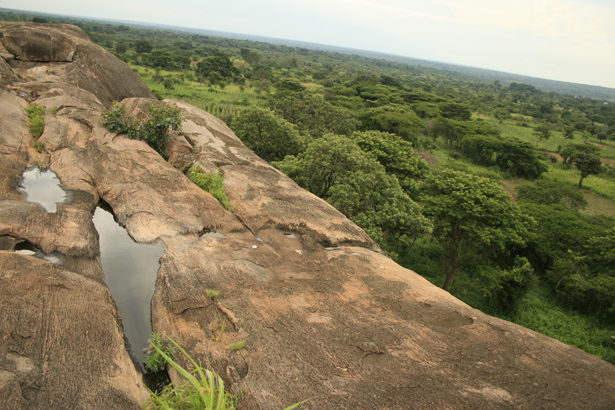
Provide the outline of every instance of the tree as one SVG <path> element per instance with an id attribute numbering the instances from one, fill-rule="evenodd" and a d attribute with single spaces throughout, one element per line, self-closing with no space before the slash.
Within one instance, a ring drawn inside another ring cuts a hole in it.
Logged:
<path id="1" fill-rule="evenodd" d="M 601 173 L 603 170 L 602 164 L 600 158 L 596 155 L 589 153 L 582 152 L 578 152 L 573 155 L 572 160 L 573 165 L 580 171 L 580 178 L 578 188 L 581 188 L 583 179 L 590 175 L 595 175 Z"/>
<path id="2" fill-rule="evenodd" d="M 282 97 L 271 98 L 269 102 L 269 106 L 276 114 L 281 116 L 291 123 L 295 124 L 303 134 L 308 133 L 313 138 L 319 138 L 326 134 L 330 133 L 338 135 L 349 135 L 357 129 L 358 123 L 353 114 L 347 109 L 334 106 L 319 96 L 312 95 L 306 92 L 295 92 L 283 95 Z"/>
<path id="3" fill-rule="evenodd" d="M 128 48 L 128 46 L 123 42 L 118 42 L 115 47 L 116 52 L 120 54 L 122 54 L 126 52 Z"/>
<path id="4" fill-rule="evenodd" d="M 197 76 L 204 78 L 208 78 L 212 72 L 218 72 L 222 78 L 227 79 L 231 78 L 234 76 L 239 75 L 239 72 L 230 59 L 225 53 L 219 51 L 197 63 L 196 72 Z"/>
<path id="5" fill-rule="evenodd" d="M 587 206 L 587 202 L 582 194 L 579 190 L 575 190 L 573 186 L 561 182 L 545 180 L 537 180 L 536 182 L 523 185 L 516 188 L 517 194 L 517 200 L 527 202 L 546 205 L 561 204 L 573 209 L 582 209 Z"/>
<path id="6" fill-rule="evenodd" d="M 537 178 L 548 169 L 547 165 L 539 159 L 535 150 L 530 144 L 515 137 L 507 137 L 502 139 L 501 145 L 496 155 L 496 164 L 503 170 L 509 172 L 516 177 L 525 178 Z"/>
<path id="7" fill-rule="evenodd" d="M 301 136 L 296 126 L 276 115 L 269 109 L 255 106 L 251 106 L 241 112 L 233 118 L 230 127 L 243 142 L 260 157 L 269 162 L 274 161 L 281 161 L 288 155 L 297 155 L 306 148 L 306 142 L 305 137 Z"/>
<path id="8" fill-rule="evenodd" d="M 571 163 L 572 157 L 578 152 L 582 152 L 590 154 L 599 155 L 601 148 L 597 146 L 582 142 L 573 142 L 568 143 L 559 149 L 559 153 L 562 157 L 564 163 Z"/>
<path id="9" fill-rule="evenodd" d="M 153 47 L 151 43 L 145 40 L 138 40 L 135 44 L 135 51 L 140 54 L 145 53 L 149 53 L 152 51 Z"/>
<path id="10" fill-rule="evenodd" d="M 363 130 L 375 130 L 394 134 L 417 145 L 418 140 L 417 136 L 424 131 L 424 126 L 423 121 L 412 109 L 399 105 L 387 105 L 379 107 L 370 108 L 365 111 L 358 117 L 361 122 Z"/>
<path id="11" fill-rule="evenodd" d="M 551 130 L 549 125 L 545 123 L 543 123 L 535 128 L 534 133 L 535 136 L 542 140 L 546 140 L 550 138 L 551 134 Z"/>
<path id="12" fill-rule="evenodd" d="M 534 223 L 533 219 L 522 213 L 516 204 L 509 202 L 509 198 L 498 184 L 492 180 L 449 169 L 444 169 L 427 178 L 421 199 L 424 203 L 423 214 L 430 218 L 434 226 L 432 236 L 444 246 L 446 253 L 445 267 L 446 275 L 443 289 L 448 290 L 456 272 L 474 258 L 479 257 L 488 258 L 497 251 L 503 250 L 506 245 L 511 244 L 523 246 L 531 236 L 531 230 Z"/>
<path id="13" fill-rule="evenodd" d="M 341 212 L 364 229 L 381 246 L 388 245 L 390 249 L 399 250 L 411 246 L 415 239 L 431 231 L 431 223 L 420 213 L 420 207 L 403 192 L 396 177 L 387 173 L 382 165 L 347 137 L 335 135 L 327 135 L 310 143 L 306 151 L 296 156 L 287 156 L 282 162 L 272 163 L 307 190 L 324 199 Z"/>
<path id="14" fill-rule="evenodd" d="M 387 173 L 396 176 L 402 188 L 409 196 L 415 194 L 417 184 L 415 180 L 423 178 L 428 167 L 426 163 L 414 152 L 412 144 L 393 134 L 377 131 L 354 132 L 350 137 L 363 151 L 372 155 L 383 165 Z"/>

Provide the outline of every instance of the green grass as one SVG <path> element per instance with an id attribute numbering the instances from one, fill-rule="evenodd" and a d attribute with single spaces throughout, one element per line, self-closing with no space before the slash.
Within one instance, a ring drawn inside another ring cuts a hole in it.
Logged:
<path id="1" fill-rule="evenodd" d="M 218 86 L 213 86 L 195 81 L 192 75 L 177 71 L 168 71 L 162 70 L 158 72 L 158 76 L 171 80 L 174 89 L 167 89 L 160 80 L 155 79 L 155 70 L 147 67 L 130 64 L 128 65 L 139 75 L 142 80 L 155 94 L 160 95 L 164 98 L 177 99 L 184 101 L 204 110 L 215 116 L 225 118 L 243 107 L 251 105 L 263 105 L 267 94 L 263 92 L 259 93 L 257 89 L 246 86 L 241 87 L 235 84 L 227 84 L 223 89 Z"/>
<path id="2" fill-rule="evenodd" d="M 615 333 L 613 327 L 605 324 L 596 318 L 578 313 L 565 307 L 558 303 L 556 294 L 545 286 L 537 286 L 531 290 L 522 301 L 517 312 L 509 317 L 503 318 L 583 350 L 615 365 L 615 343 L 612 337 Z"/>
<path id="3" fill-rule="evenodd" d="M 541 140 L 533 134 L 535 130 L 533 126 L 524 127 L 509 121 L 505 121 L 501 123 L 497 120 L 490 118 L 483 118 L 484 121 L 488 123 L 501 132 L 503 136 L 511 136 L 519 138 L 531 144 L 537 149 L 557 152 L 559 147 L 570 141 L 574 141 L 578 142 L 584 140 L 581 134 L 577 132 L 574 140 L 569 140 L 565 139 L 563 133 L 556 131 L 552 131 L 551 136 L 548 140 Z M 588 141 L 601 145 L 601 149 L 600 156 L 606 158 L 615 159 L 615 148 L 612 141 L 600 141 L 595 138 L 589 138 Z"/>
<path id="4" fill-rule="evenodd" d="M 33 105 L 25 109 L 26 113 L 29 118 L 29 125 L 30 131 L 33 137 L 37 139 L 41 136 L 44 130 L 46 124 L 45 119 L 45 108 L 34 104 Z"/>
<path id="5" fill-rule="evenodd" d="M 204 172 L 199 165 L 195 164 L 189 169 L 187 175 L 190 180 L 200 187 L 202 189 L 213 195 L 227 210 L 233 212 L 233 210 L 225 191 L 223 184 L 223 177 L 219 170 L 217 173 L 209 172 Z"/>
<path id="6" fill-rule="evenodd" d="M 144 405 L 143 409 L 184 410 L 236 410 L 240 399 L 227 391 L 223 380 L 215 373 L 198 365 L 186 352 L 183 348 L 172 339 L 168 338 L 176 348 L 182 352 L 194 367 L 194 371 L 190 372 L 183 368 L 163 351 L 153 344 L 151 345 L 164 359 L 169 365 L 176 369 L 185 380 L 179 384 L 171 383 L 159 394 L 151 393 L 151 397 Z M 287 407 L 283 410 L 291 410 L 308 400 L 300 402 Z"/>
<path id="7" fill-rule="evenodd" d="M 584 179 L 582 185 L 583 189 L 590 190 L 595 193 L 611 200 L 615 200 L 615 184 L 613 182 L 595 175 L 590 175 Z M 573 167 L 567 169 L 564 165 L 558 164 L 550 164 L 548 172 L 544 174 L 544 178 L 577 186 L 580 178 L 580 172 Z"/>

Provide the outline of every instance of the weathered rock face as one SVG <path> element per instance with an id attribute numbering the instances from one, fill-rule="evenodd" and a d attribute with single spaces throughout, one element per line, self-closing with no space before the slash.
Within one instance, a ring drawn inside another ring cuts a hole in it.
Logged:
<path id="1" fill-rule="evenodd" d="M 5 408 L 137 408 L 147 395 L 123 345 L 119 316 L 104 282 L 98 255 L 98 238 L 89 217 L 101 198 L 112 207 L 117 219 L 137 241 L 166 243 L 152 304 L 153 329 L 177 340 L 193 358 L 218 372 L 234 392 L 244 391 L 251 399 L 245 408 L 277 409 L 310 398 L 300 409 L 496 408 L 611 408 L 615 400 L 615 367 L 581 351 L 521 327 L 482 314 L 388 259 L 362 230 L 322 200 L 305 191 L 247 149 L 225 124 L 203 111 L 179 101 L 164 101 L 183 109 L 185 137 L 176 136 L 170 146 L 170 165 L 143 142 L 128 140 L 99 126 L 100 110 L 112 100 L 130 97 L 122 102 L 134 114 L 145 112 L 152 100 L 139 81 L 121 92 L 107 85 L 134 73 L 103 62 L 113 60 L 74 28 L 33 25 L 33 32 L 69 38 L 65 45 L 78 44 L 71 62 L 23 62 L 20 56 L 63 54 L 11 38 L 30 26 L 0 23 L 2 42 L 15 58 L 3 57 L 9 72 L 1 78 L 7 84 L 0 93 L 0 318 L 0 394 Z M 49 165 L 74 196 L 55 213 L 45 213 L 39 205 L 25 202 L 15 185 L 26 165 Z M 192 184 L 181 171 L 195 161 L 208 170 L 221 170 L 234 213 L 225 210 L 211 195 Z M 33 101 L 47 108 L 58 107 L 56 115 L 47 112 L 43 154 L 34 151 L 23 108 Z M 60 252 L 66 259 L 60 266 L 12 252 L 24 240 L 46 252 Z M 218 289 L 221 297 L 214 302 L 205 296 L 208 289 Z M 245 340 L 245 350 L 231 351 L 230 344 Z M 82 63 L 95 58 L 101 61 L 99 69 Z M 71 70 L 81 72 L 78 82 Z"/>
<path id="2" fill-rule="evenodd" d="M 99 102 L 108 108 L 113 101 L 118 101 L 128 97 L 137 97 L 156 98 L 134 72 L 123 62 L 90 41 L 86 34 L 77 27 L 69 25 L 61 25 L 0 22 L 0 41 L 8 53 L 15 58 L 9 58 L 11 67 L 29 74 L 25 79 L 59 82 L 85 90 L 95 95 Z M 29 81 L 32 92 L 36 93 L 36 85 Z M 48 64 L 35 64 L 31 62 L 48 62 Z"/>

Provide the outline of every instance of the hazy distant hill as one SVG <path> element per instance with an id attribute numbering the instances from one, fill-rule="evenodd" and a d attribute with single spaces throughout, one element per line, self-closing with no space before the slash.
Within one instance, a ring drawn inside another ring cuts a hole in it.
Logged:
<path id="1" fill-rule="evenodd" d="M 61 16 L 81 21 L 95 21 L 144 27 L 198 34 L 208 36 L 256 41 L 289 46 L 348 54 L 424 67 L 437 69 L 472 77 L 487 82 L 499 81 L 502 85 L 506 86 L 513 82 L 529 84 L 545 92 L 553 92 L 612 101 L 615 101 L 615 89 L 611 88 L 558 81 L 466 66 L 424 60 L 408 57 L 375 52 L 299 41 L 243 34 L 148 23 L 121 20 L 95 19 L 90 17 L 68 16 Z M 27 14 L 34 16 L 60 16 L 46 13 L 38 13 L 0 8 L 0 11 Z"/>

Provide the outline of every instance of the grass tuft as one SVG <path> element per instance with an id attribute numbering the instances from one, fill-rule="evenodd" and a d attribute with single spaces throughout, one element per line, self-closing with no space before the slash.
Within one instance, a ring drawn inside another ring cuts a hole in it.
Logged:
<path id="1" fill-rule="evenodd" d="M 220 171 L 216 173 L 212 172 L 204 172 L 198 164 L 194 164 L 188 171 L 187 175 L 189 179 L 201 188 L 214 196 L 224 207 L 226 209 L 233 212 L 231 205 L 224 189 L 222 175 Z"/>

